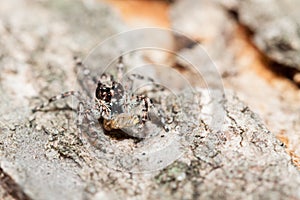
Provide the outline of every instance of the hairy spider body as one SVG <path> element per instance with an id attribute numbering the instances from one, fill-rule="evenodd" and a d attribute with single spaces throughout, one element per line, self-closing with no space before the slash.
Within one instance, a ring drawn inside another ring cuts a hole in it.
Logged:
<path id="1" fill-rule="evenodd" d="M 77 108 L 78 114 L 77 124 L 80 130 L 87 125 L 87 131 L 93 128 L 96 122 L 101 123 L 103 128 L 107 131 L 122 129 L 126 129 L 132 127 L 136 127 L 141 130 L 150 119 L 150 113 L 160 119 L 160 123 L 165 131 L 169 130 L 168 126 L 165 124 L 165 120 L 161 110 L 156 109 L 151 99 L 143 94 L 137 94 L 131 93 L 133 83 L 135 79 L 141 80 L 146 79 L 156 86 L 151 90 L 156 90 L 160 87 L 150 78 L 146 78 L 138 74 L 132 74 L 126 79 L 124 76 L 124 65 L 122 61 L 122 57 L 120 57 L 117 67 L 117 80 L 114 79 L 115 76 L 104 73 L 97 79 L 96 77 L 92 77 L 90 72 L 77 58 L 77 67 L 84 79 L 79 82 L 85 91 L 88 84 L 92 84 L 97 85 L 93 98 L 90 94 L 85 96 L 76 91 L 71 91 L 52 97 L 46 102 L 36 107 L 32 110 L 33 112 L 40 111 L 51 103 L 61 99 L 73 96 L 79 100 L 78 109 Z M 122 81 L 128 84 L 121 85 Z"/>

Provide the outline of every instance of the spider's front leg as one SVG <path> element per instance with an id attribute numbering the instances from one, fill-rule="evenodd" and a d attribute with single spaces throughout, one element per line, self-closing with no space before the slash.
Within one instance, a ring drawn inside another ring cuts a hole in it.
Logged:
<path id="1" fill-rule="evenodd" d="M 92 102 L 88 102 L 84 104 L 82 103 L 84 102 L 79 102 L 77 109 L 77 118 L 76 123 L 79 134 L 79 136 L 81 140 L 84 144 L 88 142 L 89 143 L 93 145 L 95 145 L 105 139 L 106 138 L 100 137 L 100 135 L 104 133 L 100 131 L 103 130 L 100 128 L 99 119 L 101 115 L 101 110 L 98 110 L 97 105 L 96 105 Z"/>
<path id="2" fill-rule="evenodd" d="M 122 80 L 124 75 L 125 70 L 125 66 L 123 60 L 123 56 L 120 56 L 117 64 L 117 82 L 121 83 Z"/>
<path id="3" fill-rule="evenodd" d="M 146 94 L 144 95 L 148 96 L 147 94 L 151 92 L 153 93 L 157 93 L 165 91 L 165 88 L 159 84 L 155 82 L 153 78 L 144 76 L 139 74 L 134 73 L 132 74 L 131 74 L 127 77 L 128 81 L 130 84 L 129 90 L 133 91 L 133 87 L 135 80 L 143 81 L 148 82 L 146 83 L 152 86 L 150 87 L 144 87 L 141 89 L 145 89 L 140 93 Z"/>
<path id="4" fill-rule="evenodd" d="M 142 103 L 143 107 L 142 108 L 142 122 L 143 126 L 148 120 L 151 120 L 149 114 L 150 112 L 154 112 L 154 113 L 159 119 L 161 124 L 166 132 L 168 132 L 170 128 L 169 127 L 166 123 L 165 117 L 163 112 L 159 109 L 157 109 L 150 98 L 143 95 L 139 96 L 137 96 L 137 102 Z"/>
<path id="5" fill-rule="evenodd" d="M 59 95 L 51 97 L 48 101 L 32 109 L 32 111 L 33 113 L 38 111 L 42 111 L 42 109 L 48 106 L 52 103 L 61 99 L 62 99 L 72 96 L 76 97 L 77 99 L 81 99 L 82 94 L 81 96 L 80 92 L 76 91 L 70 91 L 63 93 Z"/>
<path id="6" fill-rule="evenodd" d="M 91 109 L 89 109 L 85 108 L 83 103 L 81 102 L 79 102 L 77 108 L 77 117 L 76 124 L 79 132 L 81 136 L 84 134 L 86 134 L 91 135 L 89 134 L 90 130 L 90 127 L 94 127 L 95 125 L 95 121 L 92 115 L 91 114 Z"/>
<path id="7" fill-rule="evenodd" d="M 97 77 L 93 76 L 92 75 L 91 71 L 88 69 L 78 57 L 74 57 L 74 59 L 76 66 L 75 71 L 77 74 L 78 82 L 82 89 L 82 90 L 86 91 L 87 95 L 91 98 L 93 98 L 93 91 L 91 90 L 97 83 Z"/>

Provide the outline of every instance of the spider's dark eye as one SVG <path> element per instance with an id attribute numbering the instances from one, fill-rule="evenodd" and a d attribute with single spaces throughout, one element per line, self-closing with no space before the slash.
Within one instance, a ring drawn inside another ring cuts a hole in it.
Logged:
<path id="1" fill-rule="evenodd" d="M 95 95 L 97 99 L 101 99 L 101 95 L 100 92 L 101 94 L 101 89 L 103 84 L 100 82 L 99 81 L 96 89 L 95 94 Z"/>
<path id="2" fill-rule="evenodd" d="M 111 92 L 111 88 L 106 86 L 107 85 L 100 83 L 102 82 L 99 82 L 96 90 L 95 95 L 97 99 L 107 101 L 105 102 L 110 102 L 111 100 L 112 95 Z"/>

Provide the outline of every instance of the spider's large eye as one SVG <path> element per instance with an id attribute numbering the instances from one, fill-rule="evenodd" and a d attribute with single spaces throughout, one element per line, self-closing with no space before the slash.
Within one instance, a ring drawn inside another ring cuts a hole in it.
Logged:
<path id="1" fill-rule="evenodd" d="M 100 100 L 104 100 L 106 102 L 110 102 L 111 100 L 112 95 L 111 92 L 111 88 L 109 87 L 106 86 L 108 85 L 103 84 L 100 82 L 99 81 L 95 94 L 96 98 Z"/>

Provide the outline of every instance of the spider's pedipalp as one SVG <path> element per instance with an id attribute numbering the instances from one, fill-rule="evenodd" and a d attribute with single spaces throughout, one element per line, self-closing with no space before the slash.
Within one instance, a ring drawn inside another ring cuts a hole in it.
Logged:
<path id="1" fill-rule="evenodd" d="M 80 99 L 81 97 L 81 96 L 80 92 L 76 91 L 69 91 L 64 93 L 63 93 L 59 95 L 51 97 L 48 101 L 42 104 L 41 105 L 34 108 L 32 110 L 33 113 L 39 111 L 40 111 L 44 108 L 51 104 L 53 102 L 57 101 L 61 99 L 68 98 L 66 97 L 72 96 L 77 97 L 75 98 Z"/>

